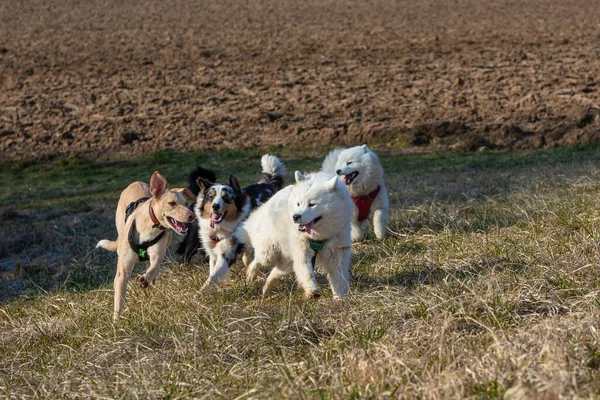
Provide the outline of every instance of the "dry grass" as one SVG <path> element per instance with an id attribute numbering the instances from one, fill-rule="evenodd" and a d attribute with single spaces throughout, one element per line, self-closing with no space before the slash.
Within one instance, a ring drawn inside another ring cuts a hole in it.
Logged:
<path id="1" fill-rule="evenodd" d="M 281 398 L 550 398 L 595 397 L 600 395 L 599 279 L 600 157 L 596 147 L 527 153 L 500 153 L 419 157 L 407 159 L 384 157 L 393 204 L 391 237 L 381 242 L 373 238 L 353 247 L 352 292 L 346 301 L 334 301 L 327 289 L 317 302 L 304 302 L 292 279 L 280 281 L 276 295 L 261 300 L 258 286 L 246 286 L 238 266 L 225 286 L 208 294 L 198 291 L 207 275 L 207 264 L 184 265 L 172 258 L 164 268 L 155 287 L 144 290 L 130 283 L 128 306 L 119 325 L 111 324 L 112 294 L 111 285 L 114 256 L 89 250 L 96 239 L 112 232 L 112 202 L 98 201 L 77 216 L 57 217 L 39 246 L 72 251 L 58 262 L 67 277 L 51 290 L 4 295 L 7 300 L 0 310 L 0 396 L 20 398 Z M 310 158 L 302 161 L 287 160 L 293 168 L 319 162 Z M 70 228 L 62 218 L 79 218 L 83 223 Z M 2 290 L 11 290 L 12 280 L 5 277 Z M 27 282 L 41 282 L 44 269 Z"/>

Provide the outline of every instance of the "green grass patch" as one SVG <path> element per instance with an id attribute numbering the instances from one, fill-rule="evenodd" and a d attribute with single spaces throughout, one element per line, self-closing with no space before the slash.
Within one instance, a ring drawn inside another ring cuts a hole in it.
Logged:
<path id="1" fill-rule="evenodd" d="M 186 185 L 186 174 L 197 164 L 216 170 L 222 180 L 235 173 L 244 185 L 254 182 L 260 173 L 260 149 L 180 153 L 166 151 L 137 159 L 101 161 L 73 160 L 0 166 L 0 178 L 5 189 L 0 195 L 1 223 L 0 234 L 0 372 L 0 397 L 17 398 L 107 397 L 112 398 L 473 398 L 594 397 L 600 390 L 597 322 L 600 318 L 600 245 L 600 147 L 594 145 L 528 152 L 490 152 L 381 157 L 392 206 L 388 238 L 379 241 L 369 231 L 366 241 L 353 245 L 351 295 L 343 301 L 333 300 L 322 275 L 317 276 L 324 295 L 317 301 L 305 302 L 292 277 L 278 281 L 273 297 L 260 298 L 260 284 L 246 285 L 242 267 L 236 265 L 224 286 L 208 293 L 199 291 L 207 275 L 207 264 L 199 258 L 187 265 L 170 253 L 155 286 L 144 290 L 131 283 L 123 319 L 116 325 L 111 322 L 115 255 L 93 248 L 98 239 L 115 236 L 114 209 L 120 191 L 133 180 L 147 181 L 154 170 L 161 170 L 174 186 Z M 306 148 L 269 149 L 283 158 L 290 170 L 318 170 L 325 150 Z"/>

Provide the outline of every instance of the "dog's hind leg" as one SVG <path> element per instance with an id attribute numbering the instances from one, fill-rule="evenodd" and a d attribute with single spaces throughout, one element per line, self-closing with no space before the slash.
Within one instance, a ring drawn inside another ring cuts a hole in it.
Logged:
<path id="1" fill-rule="evenodd" d="M 262 296 L 265 297 L 269 295 L 272 291 L 272 287 L 275 281 L 276 280 L 286 275 L 290 274 L 293 270 L 290 268 L 283 268 L 280 266 L 276 265 L 271 271 L 267 278 L 262 290 Z"/>
<path id="2" fill-rule="evenodd" d="M 133 264 L 129 265 L 125 262 L 124 262 L 120 256 L 117 265 L 117 270 L 116 275 L 114 281 L 114 306 L 113 321 L 116 322 L 121 314 L 124 306 L 127 286 L 128 281 L 130 277 L 133 268 Z"/>
<path id="3" fill-rule="evenodd" d="M 342 249 L 331 249 L 329 255 L 329 256 L 323 254 L 322 258 L 317 260 L 318 263 L 322 265 L 327 275 L 327 278 L 334 296 L 336 298 L 345 297 L 349 290 L 349 268 L 351 252 L 350 247 Z"/>
<path id="4" fill-rule="evenodd" d="M 255 259 L 250 264 L 247 268 L 246 273 L 246 282 L 249 284 L 255 281 L 257 277 L 259 271 L 262 265 Z"/>
<path id="5" fill-rule="evenodd" d="M 381 209 L 376 209 L 373 214 L 373 222 L 374 230 L 375 234 L 378 239 L 384 239 L 386 235 L 388 220 L 387 210 Z"/>
<path id="6" fill-rule="evenodd" d="M 249 284 L 255 281 L 260 270 L 264 266 L 272 265 L 274 261 L 272 254 L 266 254 L 262 251 L 257 251 L 253 248 L 250 248 L 250 256 L 254 257 L 252 260 L 251 258 L 248 266 L 247 264 L 246 273 L 246 282 Z M 246 255 L 246 251 L 248 251 L 247 247 L 244 251 L 244 258 Z M 245 264 L 247 260 L 243 258 Z"/>

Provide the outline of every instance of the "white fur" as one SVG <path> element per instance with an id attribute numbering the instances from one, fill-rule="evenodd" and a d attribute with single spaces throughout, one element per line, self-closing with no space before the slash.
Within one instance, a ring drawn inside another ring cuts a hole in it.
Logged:
<path id="1" fill-rule="evenodd" d="M 322 171 L 337 174 L 342 182 L 345 175 L 358 171 L 358 176 L 347 186 L 352 196 L 366 196 L 380 186 L 380 191 L 371 205 L 368 218 L 360 222 L 358 220 L 358 208 L 354 207 L 352 222 L 352 241 L 361 241 L 364 237 L 364 231 L 370 220 L 373 225 L 376 238 L 384 239 L 387 230 L 389 207 L 388 193 L 384 181 L 383 169 L 376 154 L 365 145 L 344 149 L 335 149 L 328 154 L 322 164 Z"/>
<path id="2" fill-rule="evenodd" d="M 261 159 L 262 172 L 265 172 L 275 176 L 286 176 L 286 169 L 285 165 L 278 157 L 268 154 L 264 154 Z"/>
<path id="3" fill-rule="evenodd" d="M 315 269 L 318 265 L 325 271 L 334 296 L 341 297 L 347 295 L 349 289 L 350 231 L 352 210 L 354 206 L 347 188 L 333 175 L 321 172 L 306 175 L 296 172 L 296 183 L 281 190 L 255 212 L 237 229 L 235 234 L 241 242 L 254 248 L 254 258 L 247 271 L 247 279 L 250 283 L 255 279 L 261 266 L 273 267 L 263 288 L 263 296 L 268 294 L 275 279 L 288 274 L 293 271 L 307 298 L 317 297 L 320 293 L 316 281 L 311 260 L 315 253 L 310 246 L 309 239 L 318 240 L 326 240 L 324 247 L 317 252 Z M 297 230 L 299 225 L 308 223 L 317 217 L 321 217 L 311 234 Z M 293 219 L 295 213 L 301 217 L 296 223 Z"/>

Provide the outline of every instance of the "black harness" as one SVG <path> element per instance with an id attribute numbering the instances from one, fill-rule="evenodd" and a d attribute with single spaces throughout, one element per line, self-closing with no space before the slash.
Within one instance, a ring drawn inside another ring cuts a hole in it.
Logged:
<path id="1" fill-rule="evenodd" d="M 128 242 L 130 247 L 138 256 L 140 262 L 149 260 L 147 249 L 157 243 L 164 237 L 165 231 L 163 230 L 157 237 L 150 241 L 144 243 L 136 244 L 134 237 L 136 229 L 136 221 L 134 220 L 131 225 L 128 235 Z M 126 211 L 125 222 L 137 207 L 143 202 L 149 199 L 149 197 L 145 197 L 131 203 L 127 206 Z"/>
<path id="2" fill-rule="evenodd" d="M 309 241 L 311 249 L 315 251 L 315 253 L 311 260 L 311 262 L 314 272 L 315 267 L 317 252 L 320 250 L 322 250 L 327 240 L 327 239 L 320 241 L 313 240 L 309 239 Z"/>

